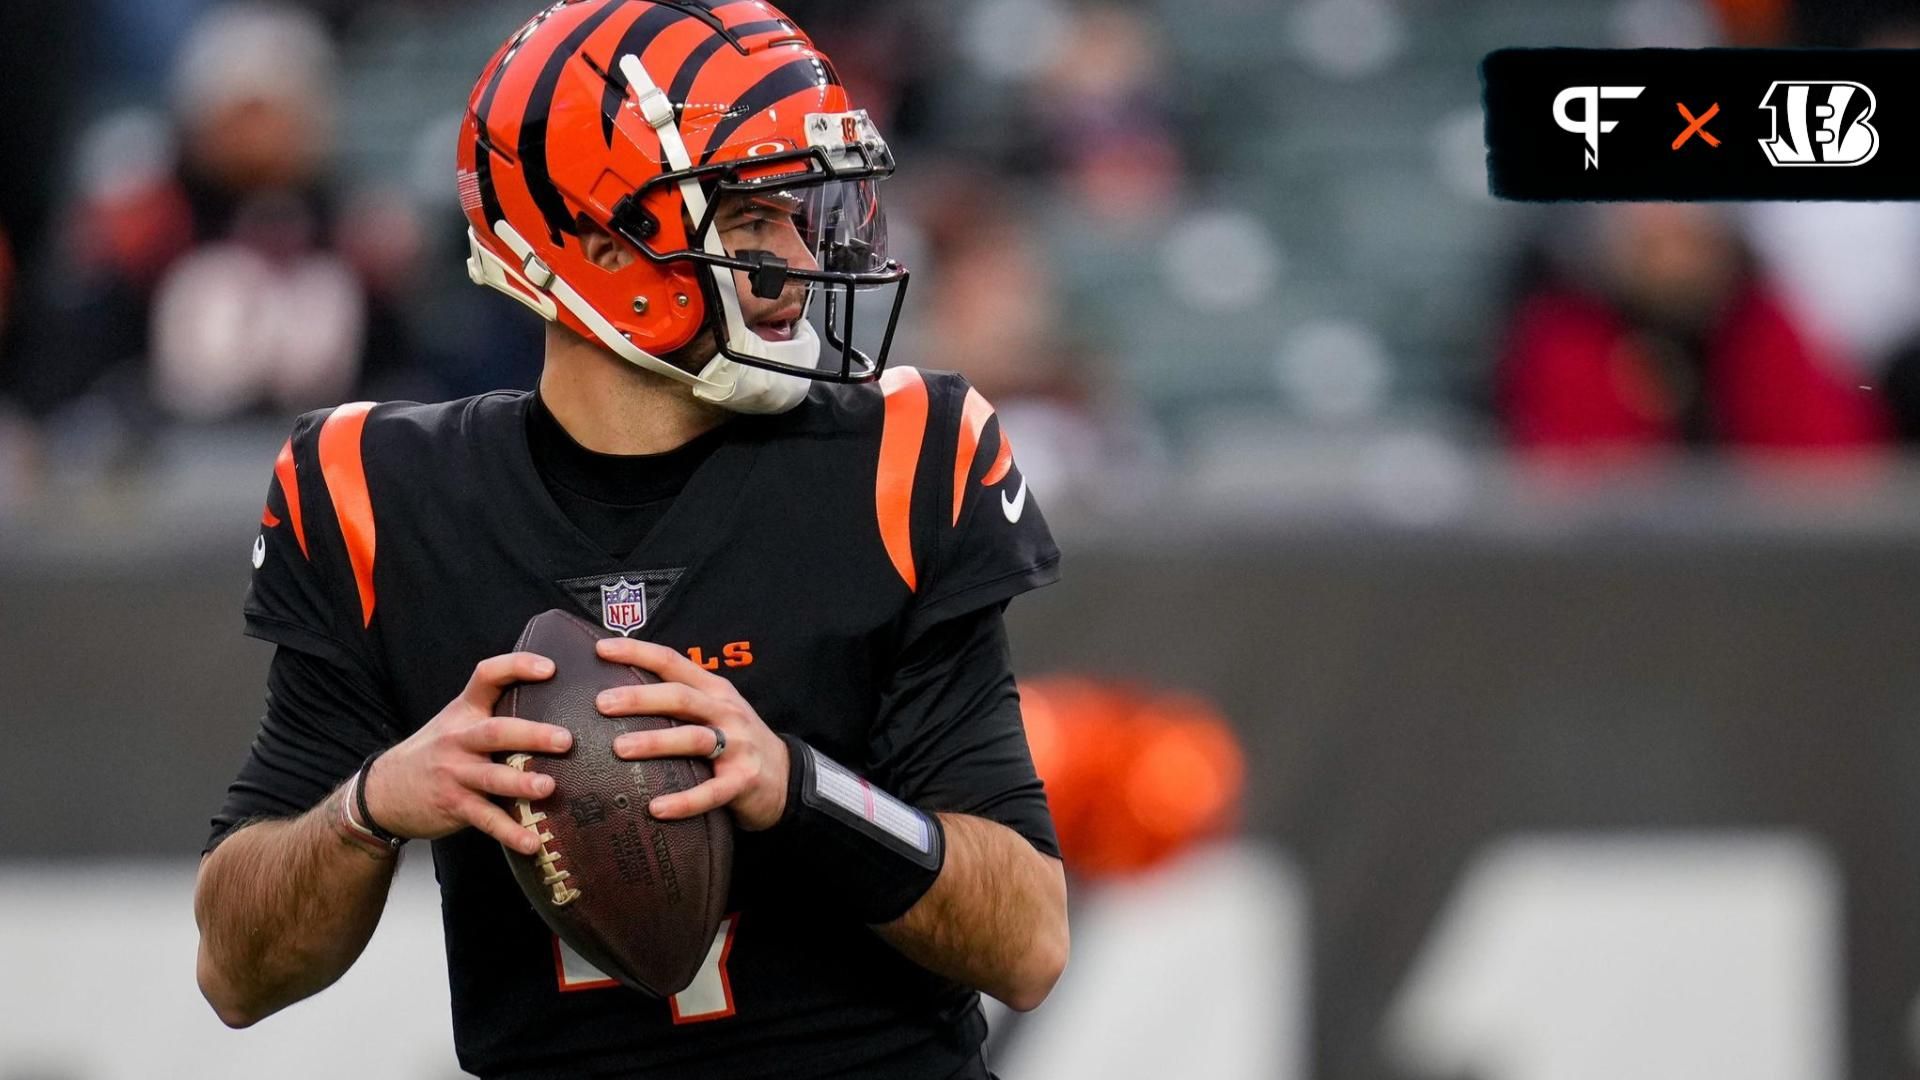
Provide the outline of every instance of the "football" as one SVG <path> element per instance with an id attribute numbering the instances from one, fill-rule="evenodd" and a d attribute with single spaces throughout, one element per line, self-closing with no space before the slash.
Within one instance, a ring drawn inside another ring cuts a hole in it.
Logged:
<path id="1" fill-rule="evenodd" d="M 555 609 L 530 619 L 515 648 L 551 658 L 557 671 L 547 682 L 515 684 L 501 699 L 494 712 L 562 726 L 574 733 L 567 753 L 502 755 L 507 764 L 554 778 L 554 791 L 544 799 L 501 800 L 515 820 L 541 837 L 540 852 L 532 857 L 504 848 L 515 877 L 533 907 L 560 938 L 594 966 L 628 987 L 664 998 L 680 991 L 693 981 L 717 931 L 728 892 L 733 854 L 732 820 L 724 809 L 677 821 L 656 820 L 646 810 L 652 797 L 697 786 L 713 774 L 705 759 L 669 758 L 630 762 L 614 757 L 611 742 L 621 732 L 665 727 L 677 722 L 663 717 L 606 717 L 594 707 L 597 694 L 611 687 L 659 681 L 651 672 L 604 661 L 595 652 L 595 641 L 609 634 L 572 613 Z"/>

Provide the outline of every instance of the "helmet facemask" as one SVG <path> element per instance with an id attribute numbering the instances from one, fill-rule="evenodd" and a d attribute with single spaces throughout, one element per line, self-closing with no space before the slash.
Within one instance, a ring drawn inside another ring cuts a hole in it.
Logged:
<path id="1" fill-rule="evenodd" d="M 805 127 L 813 146 L 789 149 L 777 142 L 748 147 L 744 157 L 663 173 L 617 204 L 609 222 L 611 230 L 653 262 L 694 261 L 706 271 L 698 276 L 720 359 L 779 374 L 835 382 L 867 382 L 883 371 L 910 274 L 888 256 L 885 220 L 875 185 L 894 171 L 893 159 L 862 110 L 848 113 L 807 115 Z M 797 264 L 770 251 L 748 248 L 730 251 L 721 238 L 723 207 L 745 205 L 763 207 L 791 222 L 811 264 Z M 745 277 L 749 291 L 761 299 L 775 299 L 795 281 L 805 285 L 804 304 L 791 341 L 769 341 L 744 322 L 735 272 Z M 661 230 L 644 205 L 657 204 L 662 187 L 677 191 L 687 216 L 687 247 L 663 251 L 653 245 Z M 854 334 L 857 299 L 862 292 L 877 294 L 887 313 L 884 329 L 870 351 L 861 347 Z"/>

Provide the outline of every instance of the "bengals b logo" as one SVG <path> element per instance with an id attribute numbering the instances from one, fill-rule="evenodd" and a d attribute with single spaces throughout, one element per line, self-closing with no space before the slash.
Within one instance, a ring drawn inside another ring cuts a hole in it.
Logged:
<path id="1" fill-rule="evenodd" d="M 1772 135 L 1759 143 L 1773 166 L 1858 166 L 1872 159 L 1879 149 L 1878 131 L 1867 121 L 1873 116 L 1876 103 L 1872 91 L 1860 83 L 1844 81 L 1774 81 L 1759 105 L 1771 115 Z"/>

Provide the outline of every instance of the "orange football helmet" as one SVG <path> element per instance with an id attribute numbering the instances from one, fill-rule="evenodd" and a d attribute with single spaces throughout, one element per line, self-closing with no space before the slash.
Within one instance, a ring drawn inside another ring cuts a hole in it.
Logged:
<path id="1" fill-rule="evenodd" d="M 864 111 L 853 109 L 830 62 L 795 24 L 763 0 L 559 0 L 514 34 L 486 66 L 470 100 L 457 152 L 461 203 L 470 223 L 469 274 L 637 365 L 691 385 L 696 396 L 741 412 L 778 412 L 798 404 L 812 378 L 853 383 L 876 378 L 885 364 L 909 273 L 886 253 L 886 231 L 875 184 L 893 172 L 894 159 Z M 762 250 L 729 251 L 715 230 L 715 207 L 728 195 L 774 206 L 797 231 L 810 256 L 806 264 Z M 736 270 L 759 298 L 777 299 L 792 281 L 805 285 L 806 305 L 787 338 L 763 336 L 743 322 Z M 856 294 L 896 286 L 882 335 L 870 355 L 853 343 Z M 641 257 L 612 271 L 584 256 L 583 220 L 632 246 Z M 662 359 L 710 329 L 719 351 L 696 372 Z M 821 332 L 805 316 L 817 293 L 825 295 Z M 838 359 L 822 364 L 822 333 Z"/>

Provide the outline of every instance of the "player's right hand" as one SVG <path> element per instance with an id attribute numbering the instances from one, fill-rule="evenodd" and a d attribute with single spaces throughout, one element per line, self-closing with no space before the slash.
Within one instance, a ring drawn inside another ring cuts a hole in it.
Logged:
<path id="1" fill-rule="evenodd" d="M 523 827 L 487 796 L 538 799 L 552 792 L 552 778 L 494 762 L 495 752 L 560 753 L 570 746 L 571 734 L 566 728 L 517 718 L 492 716 L 492 709 L 507 687 L 517 682 L 538 682 L 553 676 L 553 661 L 531 653 L 508 653 L 480 661 L 463 692 L 411 736 L 380 755 L 365 778 L 367 804 L 375 823 L 395 835 L 425 839 L 443 837 L 469 825 L 482 830 L 512 849 L 532 856 L 540 845 L 532 830 Z"/>

